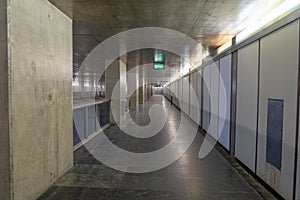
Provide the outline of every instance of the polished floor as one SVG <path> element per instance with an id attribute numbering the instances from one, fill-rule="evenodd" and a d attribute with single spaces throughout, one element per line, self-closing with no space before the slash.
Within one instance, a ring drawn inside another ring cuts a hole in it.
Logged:
<path id="1" fill-rule="evenodd" d="M 75 166 L 46 192 L 38 199 L 43 200 L 102 200 L 203 200 L 239 199 L 248 200 L 264 199 L 240 174 L 221 154 L 216 148 L 204 159 L 198 159 L 198 152 L 203 139 L 203 135 L 199 133 L 186 153 L 178 160 L 169 166 L 157 171 L 148 173 L 138 174 L 120 172 L 105 166 L 91 155 L 84 146 L 76 151 L 74 157 Z M 165 99 L 161 96 L 154 96 L 136 111 L 131 112 L 132 117 L 139 125 L 146 125 L 149 121 L 148 110 L 151 105 L 156 104 L 162 104 L 167 113 L 168 118 L 163 129 L 156 135 L 150 138 L 144 139 L 133 138 L 125 134 L 116 126 L 112 126 L 105 131 L 106 136 L 115 144 L 124 149 L 134 152 L 147 152 L 159 149 L 168 143 L 174 136 L 180 117 L 180 112 Z M 95 146 L 95 151 L 105 151 L 104 144 L 99 144 Z"/>

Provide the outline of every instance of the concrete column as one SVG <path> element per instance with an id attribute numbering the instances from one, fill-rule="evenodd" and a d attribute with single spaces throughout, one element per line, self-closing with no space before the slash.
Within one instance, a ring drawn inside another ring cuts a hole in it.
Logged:
<path id="1" fill-rule="evenodd" d="M 9 115 L 8 100 L 9 102 L 8 93 L 8 73 L 7 50 L 7 8 L 6 1 L 0 1 L 0 61 L 0 119 L 0 131 L 1 129 L 0 136 L 0 199 L 6 200 L 11 199 L 10 172 L 11 171 L 10 166 L 10 160 L 11 162 L 9 143 L 10 145 L 9 136 Z"/>
<path id="2" fill-rule="evenodd" d="M 145 80 L 145 70 L 144 68 L 140 70 L 140 77 L 139 81 L 141 86 L 139 88 L 139 102 L 140 104 L 144 104 L 145 100 L 145 86 L 144 88 Z"/>
<path id="3" fill-rule="evenodd" d="M 127 101 L 126 97 L 127 93 L 127 75 L 126 77 L 127 66 L 126 62 L 120 59 L 120 109 L 121 111 L 120 115 L 120 119 L 121 123 L 125 118 L 126 107 Z"/>
<path id="4" fill-rule="evenodd" d="M 145 83 L 144 88 L 144 93 L 145 101 L 147 101 L 147 91 L 148 93 L 147 88 L 147 83 Z"/>
<path id="5" fill-rule="evenodd" d="M 25 200 L 36 199 L 62 175 L 73 166 L 72 98 L 72 21 L 46 0 L 30 0 L 22 1 L 12 0 L 0 2 L 1 49 L 0 58 L 0 89 L 1 95 L 0 102 L 0 155 L 0 200 Z M 9 9 L 9 19 L 5 18 L 7 9 Z M 9 1 L 9 5 L 4 4 Z"/>
<path id="6" fill-rule="evenodd" d="M 136 68 L 136 75 L 135 73 L 136 77 L 136 84 L 135 86 L 136 90 L 135 94 L 136 98 L 135 96 L 136 100 L 136 109 L 140 108 L 139 107 L 140 101 L 140 92 L 139 87 L 140 77 L 140 73 L 139 75 L 140 71 L 139 68 Z"/>
<path id="7" fill-rule="evenodd" d="M 128 87 L 128 91 L 134 91 L 131 95 L 130 99 L 129 108 L 130 110 L 134 110 L 138 108 L 139 104 L 139 99 L 140 89 L 138 88 L 139 82 L 139 69 L 137 68 L 127 73 L 128 79 L 127 83 Z"/>
<path id="8" fill-rule="evenodd" d="M 120 59 L 114 61 L 107 69 L 105 73 L 106 73 L 106 98 L 111 99 L 111 107 L 115 107 L 116 113 L 120 113 L 116 116 L 110 115 L 111 117 L 110 119 L 111 123 L 121 122 L 123 119 L 125 110 L 126 96 L 126 63 Z M 114 97 L 112 96 L 114 89 L 116 90 L 115 94 L 116 94 Z M 112 62 L 110 61 L 105 61 L 108 62 Z"/>
<path id="9" fill-rule="evenodd" d="M 85 93 L 84 80 L 85 82 L 84 78 L 84 74 L 80 74 L 78 78 L 79 78 L 80 92 L 80 99 L 84 98 L 85 97 Z"/>

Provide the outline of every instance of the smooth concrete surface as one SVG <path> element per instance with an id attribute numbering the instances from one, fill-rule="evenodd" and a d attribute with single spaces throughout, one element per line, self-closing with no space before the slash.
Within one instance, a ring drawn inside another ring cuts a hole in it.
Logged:
<path id="1" fill-rule="evenodd" d="M 81 199 L 88 200 L 177 200 L 200 200 L 241 199 L 258 200 L 263 199 L 243 178 L 221 154 L 218 150 L 214 149 L 205 159 L 198 159 L 199 148 L 203 141 L 203 135 L 199 133 L 188 150 L 180 159 L 168 166 L 155 172 L 135 174 L 120 172 L 107 167 L 96 159 L 83 147 L 75 152 L 75 165 L 71 171 L 61 178 L 58 182 L 39 198 L 39 200 L 77 200 Z M 153 137 L 144 139 L 134 138 L 121 131 L 117 126 L 113 126 L 105 131 L 106 136 L 116 145 L 129 151 L 138 153 L 155 151 L 163 147 L 171 141 L 175 135 L 179 125 L 180 115 L 180 111 L 162 96 L 154 95 L 151 99 L 144 104 L 136 111 L 132 111 L 131 115 L 137 124 L 144 125 L 150 123 L 149 112 L 149 108 L 155 104 L 161 104 L 168 116 L 166 123 L 162 130 Z M 93 140 L 89 142 L 95 145 L 92 151 L 110 151 L 107 147 L 108 143 L 93 142 Z"/>
<path id="2" fill-rule="evenodd" d="M 139 87 L 139 82 L 141 77 L 139 76 L 140 70 L 137 68 L 134 69 L 131 69 L 127 74 L 127 80 L 128 94 L 126 94 L 130 96 L 129 108 L 130 110 L 134 110 L 138 108 L 140 101 L 141 94 L 142 90 Z"/>
<path id="3" fill-rule="evenodd" d="M 9 7 L 9 54 L 9 63 L 8 68 L 10 71 L 4 75 L 9 78 L 9 114 L 10 122 L 9 132 L 2 133 L 10 136 L 11 159 L 11 171 L 12 177 L 11 184 L 12 196 L 3 198 L 1 200 L 11 199 L 16 200 L 30 200 L 35 199 L 42 193 L 62 175 L 73 166 L 72 125 L 72 20 L 47 1 L 43 0 L 31 0 L 21 1 L 11 0 Z M 1 77 L 1 88 L 5 86 Z M 7 115 L 6 111 L 3 115 Z"/>
<path id="4" fill-rule="evenodd" d="M 82 61 L 86 56 L 96 45 L 115 34 L 134 28 L 147 27 L 160 27 L 175 30 L 187 35 L 203 45 L 207 50 L 214 49 L 228 41 L 245 28 L 268 13 L 273 8 L 285 0 L 269 1 L 263 4 L 261 0 L 225 0 L 221 1 L 213 0 L 166 0 L 162 1 L 134 0 L 127 1 L 121 0 L 90 0 L 86 1 L 78 0 L 48 0 L 60 9 L 74 19 L 74 73 L 78 70 Z M 198 51 L 196 50 L 190 54 L 191 61 L 197 57 Z M 191 52 L 192 46 L 186 47 Z M 158 44 L 163 41 L 159 41 Z"/>
<path id="5" fill-rule="evenodd" d="M 9 82 L 8 76 L 7 53 L 7 8 L 6 1 L 0 1 L 0 95 L 0 138 L 0 200 L 6 200 L 10 199 L 10 162 L 9 133 L 9 117 L 8 100 L 9 102 L 8 93 L 8 80 Z"/>
<path id="6" fill-rule="evenodd" d="M 115 107 L 114 108 L 116 112 L 114 113 L 120 113 L 120 115 L 116 116 L 111 115 L 110 119 L 111 123 L 121 122 L 125 107 L 126 99 L 126 65 L 125 61 L 119 59 L 117 60 L 112 62 L 106 70 L 105 73 L 106 81 L 106 85 L 105 90 L 106 88 L 105 97 L 107 99 L 111 99 L 111 107 Z M 105 62 L 110 62 L 109 60 Z"/>

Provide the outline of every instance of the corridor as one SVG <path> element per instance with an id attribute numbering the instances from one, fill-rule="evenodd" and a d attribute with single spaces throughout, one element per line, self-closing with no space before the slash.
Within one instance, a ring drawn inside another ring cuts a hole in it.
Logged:
<path id="1" fill-rule="evenodd" d="M 198 159 L 198 153 L 204 136 L 199 131 L 193 143 L 188 150 L 180 159 L 168 166 L 160 170 L 154 172 L 137 174 L 120 172 L 105 166 L 91 155 L 84 146 L 75 152 L 74 158 L 75 166 L 57 182 L 44 194 L 38 199 L 43 200 L 146 200 L 180 200 L 233 199 L 254 200 L 263 198 L 255 189 L 250 186 L 239 173 L 223 156 L 217 149 L 213 149 L 205 159 Z M 155 104 L 161 104 L 167 114 L 167 119 L 163 128 L 159 133 L 152 137 L 144 139 L 135 138 L 125 134 L 115 124 L 105 131 L 106 136 L 116 145 L 129 151 L 139 153 L 150 152 L 161 148 L 172 140 L 177 129 L 180 119 L 180 111 L 166 99 L 163 96 L 155 95 L 144 104 L 139 106 L 138 110 L 131 111 L 131 115 L 137 124 L 144 126 L 148 124 L 150 119 L 148 115 L 149 108 Z M 98 142 L 94 147 L 93 151 L 106 151 L 105 144 Z"/>
<path id="2" fill-rule="evenodd" d="M 271 199 L 300 200 L 300 0 L 166 0 L 162 1 L 132 0 L 2 0 L 0 7 L 0 200 L 156 200 L 176 200 Z"/>

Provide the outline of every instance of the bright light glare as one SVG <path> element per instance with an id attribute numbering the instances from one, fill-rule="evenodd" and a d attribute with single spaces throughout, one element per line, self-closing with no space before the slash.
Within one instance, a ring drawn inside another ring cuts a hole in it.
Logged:
<path id="1" fill-rule="evenodd" d="M 217 49 L 217 53 L 219 54 L 224 51 L 228 49 L 232 46 L 232 40 L 231 40 L 227 42 Z"/>
<path id="2" fill-rule="evenodd" d="M 255 23 L 251 26 L 247 28 L 236 36 L 236 42 L 237 44 L 252 36 L 256 33 L 267 27 L 282 18 L 296 10 L 300 8 L 300 0 L 286 0 L 277 7 L 270 12 L 260 20 Z"/>
<path id="3" fill-rule="evenodd" d="M 72 86 L 79 86 L 79 82 L 78 78 L 73 78 Z"/>

